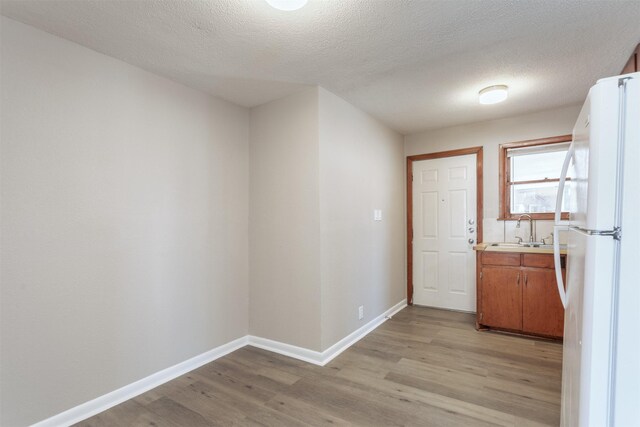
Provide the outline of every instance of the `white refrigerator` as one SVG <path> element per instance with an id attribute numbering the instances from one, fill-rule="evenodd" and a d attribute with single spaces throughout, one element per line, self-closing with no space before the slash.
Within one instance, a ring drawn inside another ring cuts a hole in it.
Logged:
<path id="1" fill-rule="evenodd" d="M 561 425 L 569 427 L 640 426 L 640 72 L 600 80 L 590 90 L 573 131 L 573 140 L 564 163 L 557 199 L 554 247 L 559 294 L 565 307 Z M 567 283 L 563 283 L 560 268 L 559 235 L 562 231 L 567 235 Z M 569 197 L 570 215 L 568 221 L 561 221 L 559 211 L 565 197 Z M 570 179 L 565 179 L 569 170 Z"/>

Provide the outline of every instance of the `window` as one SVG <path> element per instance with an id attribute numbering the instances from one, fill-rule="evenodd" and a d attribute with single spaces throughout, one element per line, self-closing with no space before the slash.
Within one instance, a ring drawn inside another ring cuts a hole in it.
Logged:
<path id="1" fill-rule="evenodd" d="M 562 166 L 571 141 L 571 135 L 505 144 L 500 146 L 500 211 L 501 219 L 516 219 L 523 214 L 529 214 L 534 219 L 553 219 L 555 210 L 556 198 Z M 567 207 L 563 206 L 563 218 L 568 218 Z"/>

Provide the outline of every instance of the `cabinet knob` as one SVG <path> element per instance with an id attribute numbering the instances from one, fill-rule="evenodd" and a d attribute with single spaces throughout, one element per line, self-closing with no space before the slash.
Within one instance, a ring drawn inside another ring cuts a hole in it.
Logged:
<path id="1" fill-rule="evenodd" d="M 469 227 L 468 229 L 469 233 L 474 233 L 475 229 L 473 227 Z"/>
<path id="2" fill-rule="evenodd" d="M 468 238 L 468 243 L 471 244 L 475 243 L 474 242 L 474 239 L 470 238 L 469 240 Z"/>
<path id="3" fill-rule="evenodd" d="M 469 219 L 468 222 L 469 225 L 472 225 L 476 222 L 472 219 Z"/>

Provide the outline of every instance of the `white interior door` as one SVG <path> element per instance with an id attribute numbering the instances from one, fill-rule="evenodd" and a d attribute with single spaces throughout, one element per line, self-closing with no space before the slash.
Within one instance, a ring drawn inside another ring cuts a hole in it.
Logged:
<path id="1" fill-rule="evenodd" d="M 476 218 L 477 195 L 476 178 L 476 154 L 457 156 L 413 162 L 413 272 L 414 304 L 449 309 L 475 312 L 476 304 L 475 275 L 475 255 L 473 248 L 476 238 L 477 227 Z"/>

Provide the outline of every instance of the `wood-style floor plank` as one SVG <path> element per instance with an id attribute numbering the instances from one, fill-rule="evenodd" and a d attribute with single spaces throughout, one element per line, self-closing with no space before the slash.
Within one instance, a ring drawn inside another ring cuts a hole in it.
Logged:
<path id="1" fill-rule="evenodd" d="M 77 425 L 98 427 L 119 425 L 144 426 L 350 426 L 555 426 L 559 425 L 562 348 L 560 343 L 505 334 L 474 331 L 474 315 L 420 307 L 407 307 L 323 368 L 253 347 L 246 347 L 80 423 Z"/>

